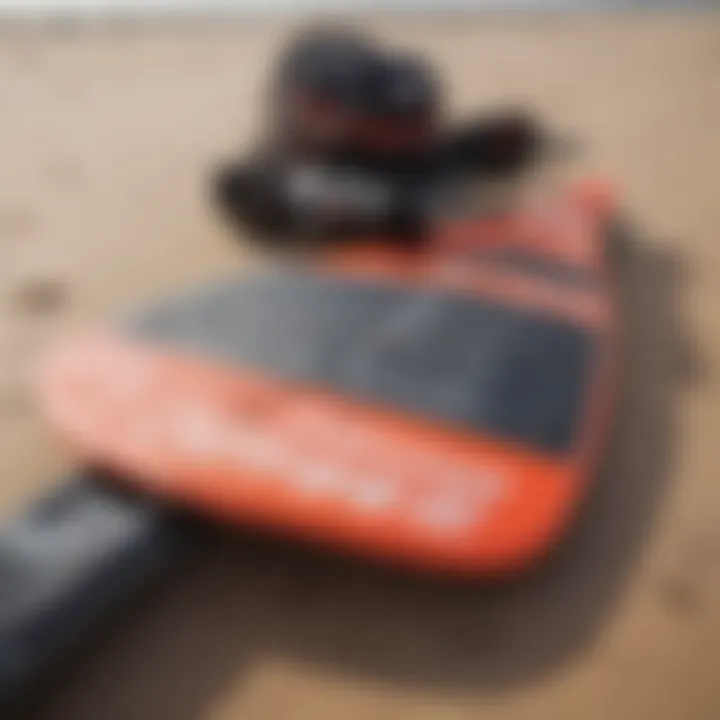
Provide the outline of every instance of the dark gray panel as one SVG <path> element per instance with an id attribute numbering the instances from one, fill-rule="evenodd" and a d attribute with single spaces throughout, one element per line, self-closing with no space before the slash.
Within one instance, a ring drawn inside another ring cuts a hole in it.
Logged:
<path id="1" fill-rule="evenodd" d="M 563 451 L 572 442 L 591 343 L 588 333 L 565 322 L 523 310 L 501 306 L 493 302 L 443 292 L 403 288 L 372 282 L 349 282 L 305 272 L 272 272 L 262 276 L 229 282 L 158 309 L 142 318 L 134 327 L 144 337 L 285 378 L 302 381 L 441 421 L 538 445 L 550 451 Z"/>

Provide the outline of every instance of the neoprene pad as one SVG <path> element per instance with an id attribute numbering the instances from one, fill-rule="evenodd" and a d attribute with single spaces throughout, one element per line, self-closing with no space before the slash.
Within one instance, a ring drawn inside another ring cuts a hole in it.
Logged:
<path id="1" fill-rule="evenodd" d="M 564 452 L 573 440 L 592 343 L 590 332 L 564 320 L 478 298 L 438 290 L 416 289 L 366 281 L 351 281 L 295 270 L 270 272 L 245 280 L 234 280 L 194 294 L 144 315 L 133 330 L 155 342 L 283 378 L 308 383 L 395 410 L 403 410 L 437 421 L 532 444 L 551 452 Z"/>

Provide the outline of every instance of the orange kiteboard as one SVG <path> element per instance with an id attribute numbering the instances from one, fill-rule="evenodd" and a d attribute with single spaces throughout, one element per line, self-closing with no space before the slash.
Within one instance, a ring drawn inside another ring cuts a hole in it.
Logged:
<path id="1" fill-rule="evenodd" d="M 147 312 L 116 332 L 87 332 L 63 344 L 49 357 L 40 374 L 40 397 L 49 420 L 84 461 L 113 470 L 129 484 L 212 517 L 276 531 L 384 560 L 457 573 L 502 573 L 519 569 L 548 550 L 562 535 L 586 492 L 608 429 L 615 370 L 615 325 L 611 285 L 605 268 L 602 221 L 605 208 L 592 196 L 575 192 L 528 207 L 510 217 L 448 225 L 421 253 L 408 254 L 373 243 L 329 255 L 314 264 L 280 268 L 214 285 Z"/>

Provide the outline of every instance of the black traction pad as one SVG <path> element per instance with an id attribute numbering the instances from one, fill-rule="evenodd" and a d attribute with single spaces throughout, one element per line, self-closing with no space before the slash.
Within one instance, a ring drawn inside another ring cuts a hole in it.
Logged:
<path id="1" fill-rule="evenodd" d="M 134 331 L 150 340 L 283 378 L 323 387 L 334 392 L 476 431 L 529 443 L 551 452 L 564 452 L 573 441 L 593 340 L 590 331 L 562 319 L 500 304 L 493 300 L 456 294 L 446 291 L 401 287 L 367 281 L 340 279 L 295 270 L 267 272 L 246 280 L 235 280 L 201 291 L 147 313 L 134 325 Z"/>

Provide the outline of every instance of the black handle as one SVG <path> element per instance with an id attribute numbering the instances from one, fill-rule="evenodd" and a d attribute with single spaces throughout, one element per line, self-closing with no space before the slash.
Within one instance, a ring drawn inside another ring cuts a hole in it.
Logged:
<path id="1" fill-rule="evenodd" d="M 78 471 L 65 480 L 55 492 L 40 501 L 23 516 L 0 529 L 0 717 L 7 717 L 29 697 L 35 684 L 104 617 L 144 587 L 176 558 L 187 545 L 188 527 L 168 510 L 153 502 L 108 486 L 98 472 Z"/>

